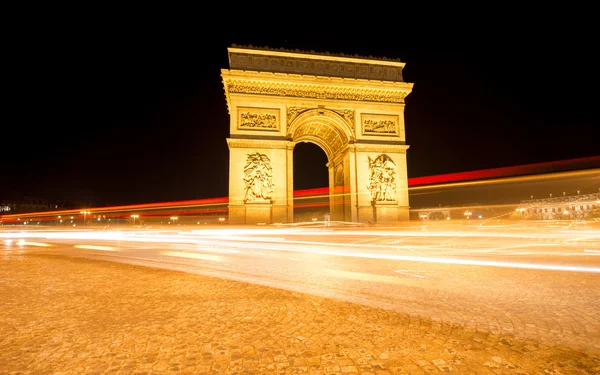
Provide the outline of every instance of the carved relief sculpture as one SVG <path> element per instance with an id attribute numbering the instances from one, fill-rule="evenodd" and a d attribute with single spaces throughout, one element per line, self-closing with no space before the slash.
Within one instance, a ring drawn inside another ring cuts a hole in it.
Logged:
<path id="1" fill-rule="evenodd" d="M 277 116 L 273 114 L 266 113 L 244 112 L 240 114 L 240 128 L 256 128 L 277 129 Z"/>
<path id="2" fill-rule="evenodd" d="M 354 129 L 354 110 L 352 109 L 332 109 L 332 111 L 338 114 L 344 118 L 350 126 L 353 131 Z"/>
<path id="3" fill-rule="evenodd" d="M 244 201 L 266 201 L 271 199 L 273 194 L 272 169 L 270 160 L 266 155 L 258 153 L 248 154 L 246 164 L 244 168 L 244 175 L 243 180 L 245 184 L 245 194 Z"/>
<path id="4" fill-rule="evenodd" d="M 395 164 L 389 156 L 385 154 L 382 154 L 373 159 L 368 158 L 369 164 L 369 183 L 367 187 L 371 194 L 372 201 L 375 202 L 395 201 L 396 199 Z"/>
<path id="5" fill-rule="evenodd" d="M 381 133 L 395 133 L 396 126 L 395 121 L 391 120 L 380 120 L 364 119 L 364 132 Z"/>
<path id="6" fill-rule="evenodd" d="M 310 109 L 311 108 L 304 107 L 291 106 L 287 107 L 287 122 L 288 130 L 291 125 L 292 121 L 299 115 L 303 112 L 304 112 Z"/>

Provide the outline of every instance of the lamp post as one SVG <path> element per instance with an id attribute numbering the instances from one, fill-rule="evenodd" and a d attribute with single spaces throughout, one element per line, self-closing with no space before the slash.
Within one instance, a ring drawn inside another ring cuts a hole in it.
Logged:
<path id="1" fill-rule="evenodd" d="M 175 223 L 176 225 L 176 221 L 178 220 L 178 217 L 177 216 L 174 216 L 170 217 L 170 218 L 174 225 Z"/>
<path id="2" fill-rule="evenodd" d="M 135 222 L 136 218 L 139 218 L 139 215 L 135 214 L 132 214 L 131 217 L 133 220 L 133 226 L 135 226 Z"/>
<path id="3" fill-rule="evenodd" d="M 92 214 L 91 213 L 90 211 L 81 211 L 80 213 L 84 215 L 83 225 L 85 226 L 86 224 L 86 219 L 88 214 Z"/>
<path id="4" fill-rule="evenodd" d="M 464 215 L 467 217 L 467 220 L 470 220 L 470 216 L 472 215 L 472 212 L 468 211 L 465 211 Z"/>

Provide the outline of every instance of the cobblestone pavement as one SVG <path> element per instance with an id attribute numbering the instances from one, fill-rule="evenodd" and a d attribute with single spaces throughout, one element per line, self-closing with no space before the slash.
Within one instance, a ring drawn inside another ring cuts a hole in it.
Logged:
<path id="1" fill-rule="evenodd" d="M 531 339 L 525 340 L 499 332 L 493 333 L 481 330 L 476 326 L 464 326 L 423 318 L 416 314 L 402 313 L 268 287 L 188 273 L 93 260 L 32 253 L 0 261 L 0 374 L 303 374 L 426 374 L 445 373 L 468 374 L 600 374 L 600 350 L 593 348 L 584 350 L 562 344 L 552 345 Z"/>

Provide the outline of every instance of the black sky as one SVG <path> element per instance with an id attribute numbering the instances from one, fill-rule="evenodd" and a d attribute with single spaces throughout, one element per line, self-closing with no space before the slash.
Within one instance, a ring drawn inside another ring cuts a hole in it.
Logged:
<path id="1" fill-rule="evenodd" d="M 42 198 L 86 200 L 98 204 L 126 204 L 228 196 L 228 116 L 220 70 L 228 67 L 227 48 L 234 44 L 401 59 L 405 62 L 404 79 L 415 84 L 413 91 L 406 99 L 406 127 L 409 177 L 414 177 L 600 155 L 598 143 L 597 91 L 598 77 L 594 38 L 588 25 L 563 29 L 544 24 L 512 32 L 485 32 L 479 29 L 456 32 L 417 25 L 410 30 L 396 33 L 387 30 L 331 32 L 287 32 L 253 33 L 248 30 L 224 34 L 207 27 L 189 27 L 184 30 L 146 26 L 115 30 L 109 28 L 49 29 L 19 47 L 22 54 L 11 59 L 16 69 L 9 76 L 11 87 L 1 131 L 2 167 L 0 199 L 31 194 Z M 297 189 L 326 186 L 325 153 L 307 146 L 297 149 L 295 179 Z"/>

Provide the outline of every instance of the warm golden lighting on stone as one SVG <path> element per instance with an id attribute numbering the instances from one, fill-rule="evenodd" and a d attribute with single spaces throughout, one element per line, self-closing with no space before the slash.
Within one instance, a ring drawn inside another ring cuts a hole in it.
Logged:
<path id="1" fill-rule="evenodd" d="M 412 90 L 413 84 L 402 81 L 403 62 L 394 60 L 338 56 L 323 54 L 276 51 L 265 49 L 235 47 L 228 49 L 230 69 L 223 69 L 221 73 L 230 117 L 230 136 L 227 140 L 230 152 L 229 207 L 229 223 L 268 223 L 293 221 L 293 147 L 300 142 L 311 142 L 322 148 L 328 157 L 331 220 L 369 222 L 408 220 L 409 216 L 406 152 L 404 121 L 404 99 Z"/>

